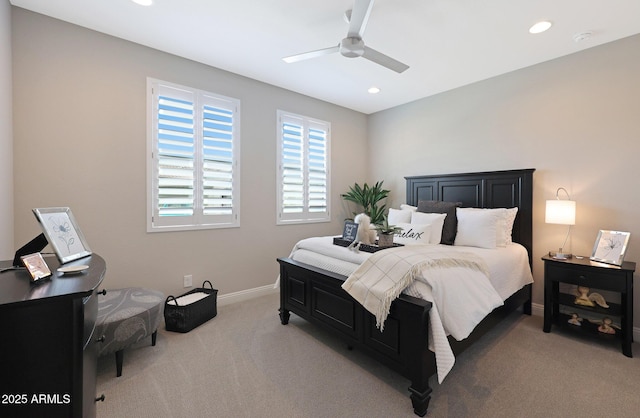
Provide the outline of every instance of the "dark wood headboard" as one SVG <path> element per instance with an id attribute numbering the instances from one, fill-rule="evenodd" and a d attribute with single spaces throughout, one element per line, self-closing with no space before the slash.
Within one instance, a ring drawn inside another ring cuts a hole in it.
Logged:
<path id="1" fill-rule="evenodd" d="M 419 200 L 428 200 L 462 202 L 463 207 L 492 208 L 504 208 L 519 207 L 514 226 L 512 236 L 513 241 L 522 244 L 528 251 L 530 263 L 532 258 L 532 217 L 533 173 L 536 169 L 516 170 L 436 175 L 412 176 L 406 178 L 406 203 L 417 207 Z"/>

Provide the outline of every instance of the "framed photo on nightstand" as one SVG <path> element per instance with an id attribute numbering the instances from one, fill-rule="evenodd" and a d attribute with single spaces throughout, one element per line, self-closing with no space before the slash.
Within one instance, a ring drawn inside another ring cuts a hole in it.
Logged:
<path id="1" fill-rule="evenodd" d="M 593 248 L 592 256 L 590 258 L 591 260 L 620 266 L 623 263 L 628 244 L 631 233 L 627 232 L 604 230 L 600 230 Z"/>

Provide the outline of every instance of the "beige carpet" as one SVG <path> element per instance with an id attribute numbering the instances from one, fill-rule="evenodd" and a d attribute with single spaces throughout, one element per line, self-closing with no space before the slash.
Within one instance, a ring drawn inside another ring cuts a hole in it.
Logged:
<path id="1" fill-rule="evenodd" d="M 271 295 L 241 303 L 220 307 L 216 318 L 186 334 L 173 333 L 160 329 L 156 347 L 151 347 L 149 339 L 126 351 L 122 377 L 116 378 L 114 356 L 102 357 L 98 364 L 98 394 L 104 393 L 107 400 L 97 405 L 98 417 L 359 417 L 414 417 L 407 390 L 409 382 L 356 350 L 348 351 L 344 345 L 322 331 L 293 315 L 289 326 L 280 325 L 278 314 L 279 296 Z M 432 379 L 434 389 L 427 417 L 640 417 L 640 346 L 635 342 L 633 348 L 637 358 L 631 359 L 623 356 L 618 346 L 602 345 L 564 335 L 554 330 L 549 334 L 542 333 L 542 318 L 513 314 L 458 359 L 455 368 L 440 386 Z"/>

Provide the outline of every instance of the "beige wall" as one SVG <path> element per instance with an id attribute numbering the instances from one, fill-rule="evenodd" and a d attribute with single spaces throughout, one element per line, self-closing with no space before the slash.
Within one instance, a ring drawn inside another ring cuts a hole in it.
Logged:
<path id="1" fill-rule="evenodd" d="M 8 0 L 0 0 L 0 92 L 3 92 L 0 96 L 0 260 L 13 259 L 14 250 L 13 245 L 13 198 L 13 150 L 12 117 L 12 82 L 11 59 L 11 9 Z"/>
<path id="2" fill-rule="evenodd" d="M 270 285 L 278 274 L 276 257 L 288 255 L 293 244 L 300 238 L 341 232 L 344 215 L 339 195 L 355 179 L 365 179 L 367 157 L 343 159 L 341 155 L 353 156 L 366 146 L 366 116 L 362 114 L 246 78 L 13 7 L 15 178 L 15 244 L 20 245 L 41 232 L 30 209 L 37 207 L 70 206 L 92 249 L 107 260 L 106 287 L 141 286 L 157 288 L 168 294 L 182 294 L 182 277 L 192 273 L 194 285 L 208 279 L 224 294 Z M 241 228 L 183 232 L 146 233 L 146 77 L 152 77 L 241 99 Z M 276 109 L 283 109 L 332 122 L 332 142 L 333 222 L 296 226 L 276 226 Z"/>
<path id="3" fill-rule="evenodd" d="M 577 223 L 572 232 L 572 251 L 577 254 L 590 255 L 599 229 L 630 231 L 632 235 L 627 260 L 640 262 L 640 216 L 636 213 L 640 203 L 640 193 L 635 165 L 640 153 L 640 35 L 638 35 L 431 97 L 369 116 L 369 143 L 372 179 L 384 179 L 394 190 L 393 202 L 396 206 L 404 200 L 404 176 L 504 169 L 536 168 L 534 175 L 534 301 L 541 304 L 543 293 L 543 267 L 539 257 L 561 245 L 566 232 L 565 226 L 544 224 L 545 200 L 554 198 L 557 187 L 565 187 L 577 203 Z M 635 304 L 640 307 L 640 286 L 635 287 Z M 635 324 L 640 324 L 640 309 L 636 309 Z"/>
<path id="4" fill-rule="evenodd" d="M 392 190 L 391 201 L 395 206 L 404 200 L 404 176 L 411 175 L 521 168 L 534 168 L 534 250 L 535 302 L 542 303 L 542 255 L 562 243 L 565 227 L 544 224 L 544 201 L 553 197 L 557 187 L 565 187 L 578 203 L 577 225 L 573 228 L 571 250 L 588 256 L 599 228 L 633 232 L 627 259 L 640 262 L 640 220 L 635 213 L 640 201 L 633 166 L 640 147 L 640 36 L 632 37 L 381 112 L 367 116 L 278 88 L 15 8 L 13 10 L 15 233 L 14 246 L 20 245 L 40 232 L 30 208 L 62 205 L 71 206 L 94 251 L 108 259 L 107 287 L 140 285 L 158 288 L 167 293 L 180 293 L 183 274 L 194 274 L 194 283 L 211 278 L 223 295 L 270 284 L 277 273 L 275 258 L 286 254 L 297 238 L 338 232 L 345 213 L 338 195 L 355 181 L 382 180 Z M 242 227 L 238 229 L 147 234 L 145 230 L 145 81 L 148 76 L 218 92 L 242 100 Z M 291 110 L 333 122 L 333 223 L 298 226 L 275 226 L 275 109 Z M 8 70 L 0 66 L 0 82 L 9 79 Z M 6 131 L 0 131 L 0 147 L 7 146 Z M 640 325 L 640 310 L 636 309 L 635 323 Z M 0 41 L 11 38 L 0 31 Z M 0 220 L 11 216 L 3 209 Z M 640 303 L 640 291 L 636 290 L 636 304 Z"/>

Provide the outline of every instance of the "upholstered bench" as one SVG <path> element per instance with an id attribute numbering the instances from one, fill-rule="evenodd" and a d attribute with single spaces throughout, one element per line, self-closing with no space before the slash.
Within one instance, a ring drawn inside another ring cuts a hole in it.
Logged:
<path id="1" fill-rule="evenodd" d="M 100 293 L 98 300 L 98 315 L 96 325 L 96 338 L 102 338 L 102 343 L 99 350 L 99 356 L 115 353 L 116 359 L 117 377 L 122 376 L 123 350 L 146 337 L 152 336 L 152 346 L 155 346 L 158 326 L 162 317 L 164 294 L 160 291 L 142 288 L 125 288 L 119 289 L 107 290 L 105 294 Z"/>

